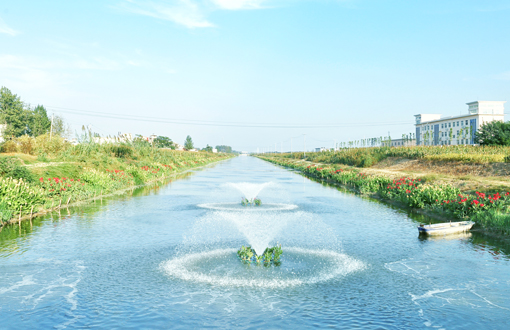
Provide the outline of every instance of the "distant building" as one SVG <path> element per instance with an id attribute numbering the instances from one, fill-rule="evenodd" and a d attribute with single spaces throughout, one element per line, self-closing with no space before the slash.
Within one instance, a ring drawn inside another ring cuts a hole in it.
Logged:
<path id="1" fill-rule="evenodd" d="M 416 140 L 412 139 L 392 139 L 390 145 L 392 147 L 411 146 L 416 146 Z"/>
<path id="2" fill-rule="evenodd" d="M 504 121 L 504 104 L 507 101 L 476 101 L 468 103 L 468 113 L 464 115 L 446 117 L 442 117 L 438 114 L 421 114 L 415 115 L 416 121 L 416 145 L 453 145 L 474 144 L 475 133 L 483 124 L 494 121 Z"/>
<path id="3" fill-rule="evenodd" d="M 315 152 L 321 152 L 326 151 L 326 148 L 325 147 L 321 147 L 319 148 L 315 148 Z"/>
<path id="4" fill-rule="evenodd" d="M 175 147 L 175 150 L 182 151 L 184 150 L 184 146 L 181 145 L 177 143 L 174 143 Z"/>
<path id="5" fill-rule="evenodd" d="M 118 137 L 121 142 L 131 142 L 133 141 L 133 137 L 132 133 L 119 133 Z"/>
<path id="6" fill-rule="evenodd" d="M 212 148 L 212 152 L 214 153 L 218 153 L 218 150 L 216 148 Z"/>

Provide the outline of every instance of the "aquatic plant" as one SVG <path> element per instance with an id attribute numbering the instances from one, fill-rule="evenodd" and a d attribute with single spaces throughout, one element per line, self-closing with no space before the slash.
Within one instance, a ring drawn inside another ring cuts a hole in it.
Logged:
<path id="1" fill-rule="evenodd" d="M 282 252 L 281 245 L 277 245 L 271 248 L 266 248 L 264 252 L 260 255 L 257 255 L 255 251 L 249 246 L 245 246 L 243 245 L 237 252 L 238 257 L 245 263 L 255 263 L 259 265 L 263 263 L 264 265 L 268 266 L 272 264 L 276 266 L 281 265 L 280 259 Z"/>
<path id="2" fill-rule="evenodd" d="M 241 205 L 244 206 L 260 206 L 262 203 L 260 199 L 256 198 L 251 200 L 246 199 L 248 198 L 243 197 L 241 201 Z"/>

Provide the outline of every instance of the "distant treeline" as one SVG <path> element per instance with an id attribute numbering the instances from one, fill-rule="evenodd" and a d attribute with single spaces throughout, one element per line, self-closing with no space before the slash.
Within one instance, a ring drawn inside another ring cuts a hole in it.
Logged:
<path id="1" fill-rule="evenodd" d="M 23 135 L 36 136 L 42 135 L 50 131 L 51 121 L 44 106 L 40 105 L 33 107 L 21 101 L 20 97 L 13 93 L 6 87 L 0 88 L 0 125 L 6 125 L 0 133 L 5 139 L 15 137 L 19 137 Z M 53 116 L 53 133 L 63 136 L 69 135 L 69 129 L 61 116 Z"/>

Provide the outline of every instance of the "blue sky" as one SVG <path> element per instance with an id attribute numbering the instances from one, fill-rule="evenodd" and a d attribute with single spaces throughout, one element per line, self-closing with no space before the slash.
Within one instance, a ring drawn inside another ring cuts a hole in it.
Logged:
<path id="1" fill-rule="evenodd" d="M 335 142 L 390 135 L 394 138 L 413 131 L 414 113 L 460 114 L 467 111 L 466 102 L 477 100 L 508 100 L 510 93 L 510 1 L 474 1 L 292 0 L 169 0 L 37 1 L 17 0 L 0 3 L 0 86 L 5 86 L 32 105 L 43 104 L 52 112 L 63 115 L 76 131 L 85 123 L 104 136 L 123 132 L 165 135 L 182 144 L 187 135 L 191 135 L 196 146 L 227 144 L 238 150 L 254 151 L 277 147 L 289 150 L 292 137 L 293 150 L 303 150 L 303 134 L 306 134 L 307 149 L 321 146 L 332 147 Z"/>

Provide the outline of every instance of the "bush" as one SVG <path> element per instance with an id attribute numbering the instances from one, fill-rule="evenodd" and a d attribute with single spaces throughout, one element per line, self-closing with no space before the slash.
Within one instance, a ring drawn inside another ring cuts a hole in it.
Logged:
<path id="1" fill-rule="evenodd" d="M 72 145 L 61 137 L 57 135 L 53 135 L 51 140 L 49 134 L 39 135 L 35 140 L 36 153 L 39 154 L 55 155 L 68 149 Z"/>
<path id="2" fill-rule="evenodd" d="M 25 167 L 20 165 L 20 161 L 18 159 L 9 157 L 0 157 L 0 175 L 4 177 L 9 177 L 15 179 L 22 179 L 27 182 L 32 182 L 35 180 L 33 174 Z"/>
<path id="3" fill-rule="evenodd" d="M 18 144 L 18 148 L 21 153 L 28 154 L 34 154 L 35 150 L 35 139 L 27 135 L 24 135 L 16 139 Z"/>
<path id="4" fill-rule="evenodd" d="M 15 153 L 19 152 L 18 145 L 15 141 L 9 140 L 3 143 L 1 151 L 5 153 Z"/>
<path id="5" fill-rule="evenodd" d="M 119 144 L 121 145 L 110 145 L 110 149 L 113 154 L 117 157 L 122 158 L 131 158 L 134 152 L 134 148 L 124 144 Z"/>

